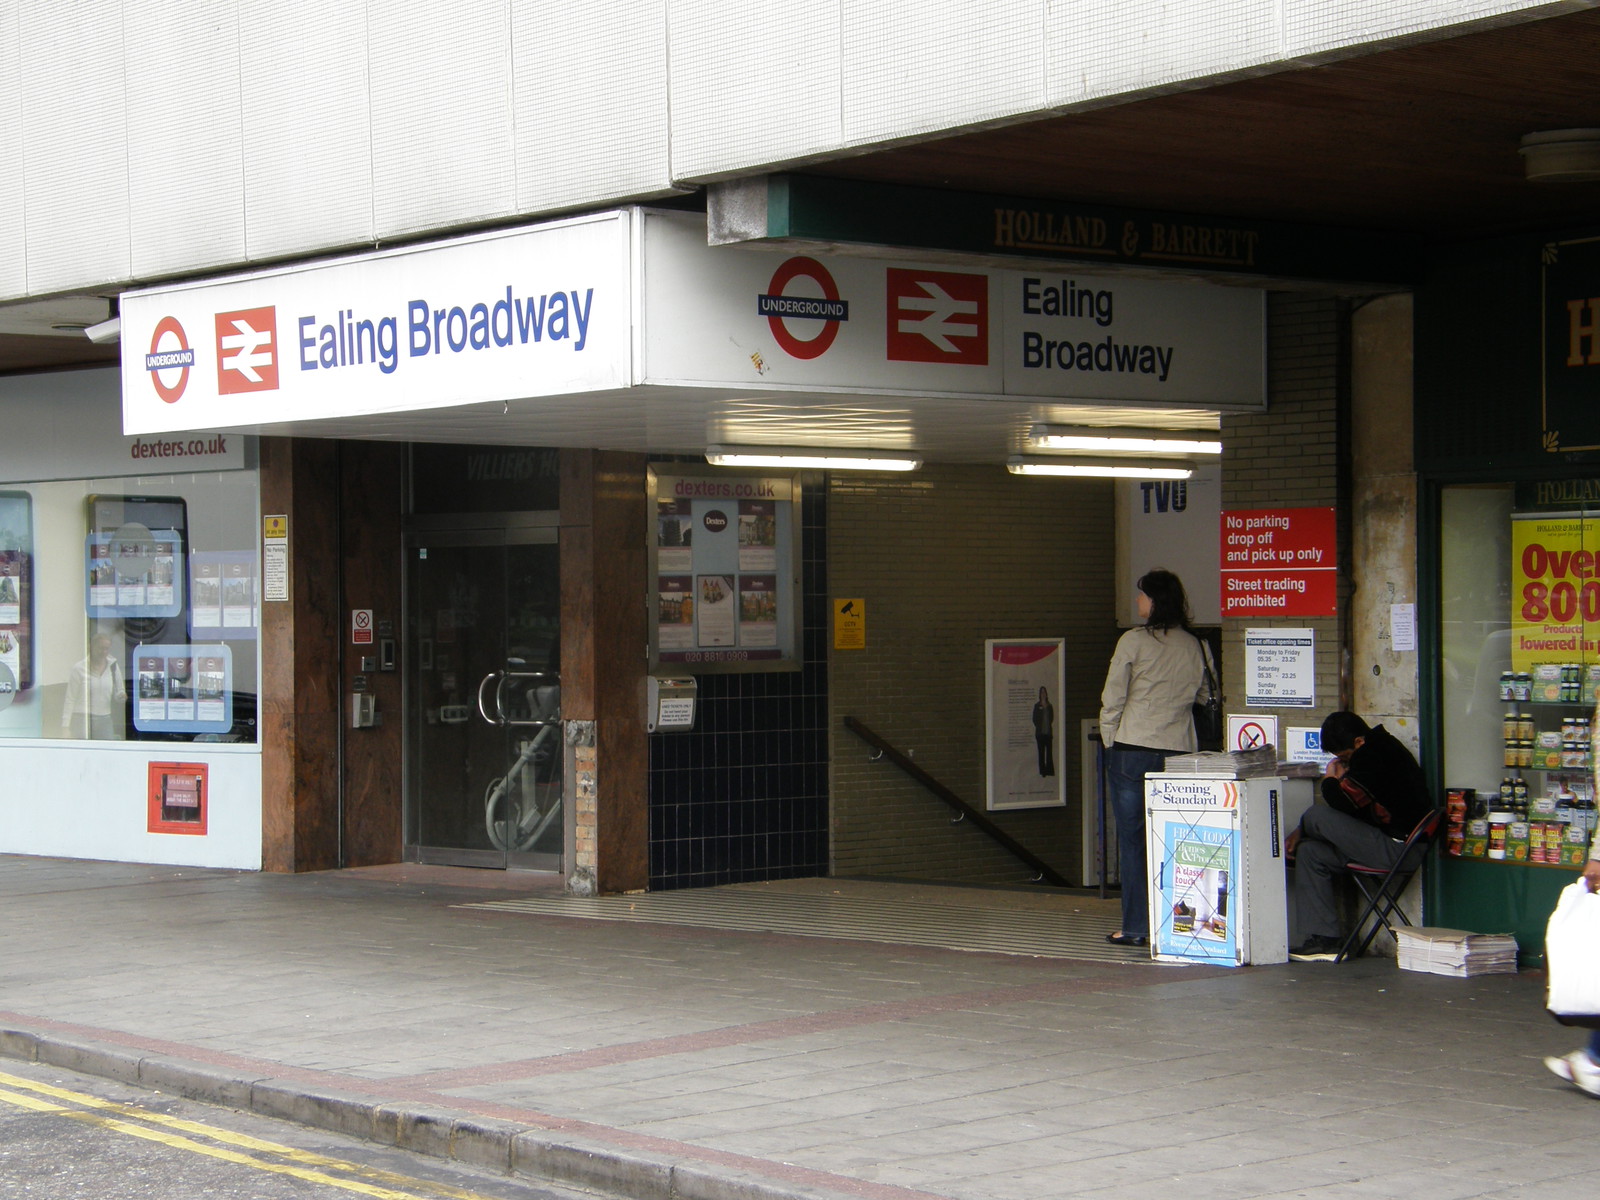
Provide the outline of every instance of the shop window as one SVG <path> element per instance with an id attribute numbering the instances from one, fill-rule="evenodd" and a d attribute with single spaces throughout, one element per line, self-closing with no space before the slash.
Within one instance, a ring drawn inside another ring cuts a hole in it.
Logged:
<path id="1" fill-rule="evenodd" d="M 1596 819 L 1591 743 L 1600 668 L 1600 504 L 1584 498 L 1591 489 L 1600 500 L 1600 484 L 1540 483 L 1447 487 L 1441 494 L 1441 691 L 1444 781 L 1453 810 L 1448 852 L 1463 857 L 1572 868 L 1585 862 Z"/>
<path id="2" fill-rule="evenodd" d="M 257 534 L 257 484 L 253 471 L 11 484 L 0 490 L 0 737 L 102 741 L 255 742 L 260 585 Z"/>

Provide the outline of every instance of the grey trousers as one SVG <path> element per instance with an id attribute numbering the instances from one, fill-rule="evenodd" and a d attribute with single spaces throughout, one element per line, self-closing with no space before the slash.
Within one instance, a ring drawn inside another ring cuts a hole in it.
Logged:
<path id="1" fill-rule="evenodd" d="M 1297 935 L 1301 940 L 1314 936 L 1341 938 L 1336 899 L 1336 881 L 1348 861 L 1389 870 L 1399 859 L 1404 845 L 1368 823 L 1319 803 L 1308 809 L 1301 820 L 1301 837 L 1295 852 L 1295 910 Z"/>

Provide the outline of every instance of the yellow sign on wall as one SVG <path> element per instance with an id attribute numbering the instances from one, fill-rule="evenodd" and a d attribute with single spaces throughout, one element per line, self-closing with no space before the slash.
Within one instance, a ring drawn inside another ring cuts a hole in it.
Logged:
<path id="1" fill-rule="evenodd" d="M 865 615 L 865 598 L 836 599 L 834 601 L 834 650 L 857 650 L 866 648 Z"/>
<path id="2" fill-rule="evenodd" d="M 1525 516 L 1512 521 L 1512 667 L 1518 672 L 1530 672 L 1545 664 L 1583 664 L 1597 660 L 1597 641 L 1600 637 L 1600 521 L 1582 518 Z"/>

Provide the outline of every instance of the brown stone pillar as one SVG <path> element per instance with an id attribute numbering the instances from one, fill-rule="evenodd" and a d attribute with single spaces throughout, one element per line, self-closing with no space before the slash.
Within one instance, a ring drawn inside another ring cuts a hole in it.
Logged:
<path id="1" fill-rule="evenodd" d="M 372 609 L 379 641 L 368 647 L 346 647 L 340 712 L 345 723 L 342 866 L 357 867 L 398 862 L 403 856 L 402 787 L 404 744 L 401 670 L 362 672 L 360 658 L 377 656 L 384 636 L 395 638 L 397 653 L 403 655 L 402 602 L 402 523 L 405 446 L 395 443 L 346 441 L 339 444 L 343 523 L 342 554 L 344 610 Z M 348 729 L 348 706 L 357 675 L 365 675 L 367 690 L 374 696 L 379 724 L 360 730 Z M 348 615 L 339 616 L 335 635 L 348 639 Z"/>
<path id="2" fill-rule="evenodd" d="M 262 438 L 259 443 L 262 513 L 288 516 L 290 600 L 263 602 L 261 629 L 263 669 L 259 699 L 259 734 L 262 748 L 263 870 L 289 872 L 328 869 L 338 866 L 339 597 L 337 443 L 306 439 Z"/>
<path id="3" fill-rule="evenodd" d="M 573 891 L 617 892 L 644 889 L 648 883 L 648 752 L 644 717 L 647 631 L 645 458 L 640 455 L 584 450 L 562 450 L 560 533 L 562 706 L 569 744 L 569 796 L 573 805 L 573 836 L 569 843 L 568 884 Z"/>

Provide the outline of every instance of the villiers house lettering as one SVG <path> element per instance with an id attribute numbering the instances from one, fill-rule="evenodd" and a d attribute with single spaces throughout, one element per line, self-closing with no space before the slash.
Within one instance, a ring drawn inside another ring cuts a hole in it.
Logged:
<path id="1" fill-rule="evenodd" d="M 1025 369 L 1149 375 L 1164 383 L 1172 373 L 1174 346 L 1122 341 L 1111 328 L 1115 320 L 1115 295 L 1112 289 L 1082 284 L 1073 279 L 1023 278 L 1022 312 L 1025 317 L 1054 317 L 1071 323 L 1064 327 L 1054 321 L 1050 328 L 1051 336 L 1039 329 L 1022 329 L 1022 365 Z"/>

